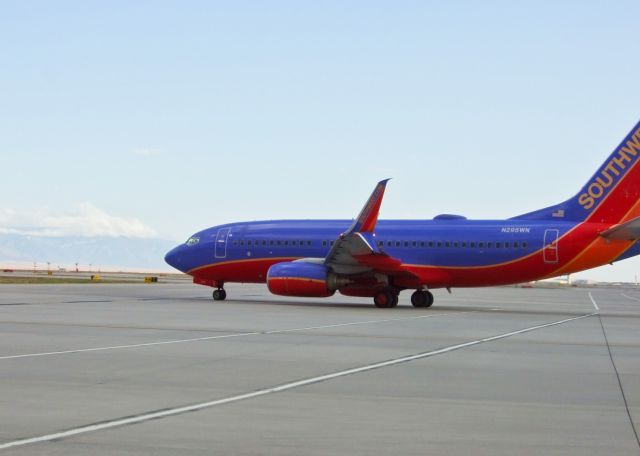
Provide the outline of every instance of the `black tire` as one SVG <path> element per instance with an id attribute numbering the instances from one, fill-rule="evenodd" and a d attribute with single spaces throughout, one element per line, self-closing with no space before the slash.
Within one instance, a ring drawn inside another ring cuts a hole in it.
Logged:
<path id="1" fill-rule="evenodd" d="M 434 302 L 434 298 L 433 294 L 429 291 L 425 291 L 426 301 L 427 299 L 425 307 L 431 307 Z"/>
<path id="2" fill-rule="evenodd" d="M 399 301 L 399 295 L 393 292 L 391 292 L 393 297 L 392 303 L 392 307 L 396 307 L 398 305 Z"/>
<path id="3" fill-rule="evenodd" d="M 428 307 L 428 297 L 426 292 L 421 290 L 416 290 L 411 296 L 411 302 L 414 307 L 419 308 Z"/>
<path id="4" fill-rule="evenodd" d="M 396 295 L 388 290 L 380 290 L 375 294 L 374 299 L 374 303 L 376 307 L 381 308 L 389 308 L 394 307 L 394 298 Z"/>
<path id="5" fill-rule="evenodd" d="M 217 289 L 213 291 L 213 300 L 216 301 L 222 301 L 226 299 L 226 291 L 223 289 Z"/>

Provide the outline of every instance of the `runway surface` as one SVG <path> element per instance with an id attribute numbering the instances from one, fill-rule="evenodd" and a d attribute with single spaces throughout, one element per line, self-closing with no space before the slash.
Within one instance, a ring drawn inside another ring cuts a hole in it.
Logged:
<path id="1" fill-rule="evenodd" d="M 640 427 L 640 289 L 527 289 L 503 288 L 438 291 L 432 309 L 413 309 L 405 292 L 397 309 L 375 309 L 369 300 L 338 296 L 328 299 L 288 299 L 270 296 L 263 285 L 227 286 L 228 301 L 212 302 L 208 289 L 186 283 L 127 285 L 0 285 L 0 453 L 11 455 L 111 455 L 115 454 L 182 455 L 228 454 L 239 455 L 386 455 L 463 454 L 486 455 L 619 455 L 640 454 L 635 428 Z"/>

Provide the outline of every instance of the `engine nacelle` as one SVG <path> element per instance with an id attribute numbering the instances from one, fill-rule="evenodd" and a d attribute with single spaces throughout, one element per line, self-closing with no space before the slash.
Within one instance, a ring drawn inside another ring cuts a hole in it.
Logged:
<path id="1" fill-rule="evenodd" d="M 303 297 L 328 297 L 333 295 L 335 290 L 350 282 L 346 279 L 340 278 L 327 267 L 323 264 L 300 262 L 286 262 L 274 264 L 269 268 L 267 276 L 267 284 L 270 292 L 277 295 Z"/>

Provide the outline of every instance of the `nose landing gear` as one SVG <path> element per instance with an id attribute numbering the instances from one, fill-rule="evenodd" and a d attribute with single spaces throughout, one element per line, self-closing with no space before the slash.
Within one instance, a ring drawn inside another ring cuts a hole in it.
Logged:
<path id="1" fill-rule="evenodd" d="M 213 291 L 213 300 L 216 301 L 222 301 L 226 299 L 226 291 L 221 287 Z"/>
<path id="2" fill-rule="evenodd" d="M 412 294 L 411 298 L 411 302 L 414 307 L 419 308 L 429 307 L 433 304 L 434 300 L 433 294 L 426 290 L 417 290 Z"/>

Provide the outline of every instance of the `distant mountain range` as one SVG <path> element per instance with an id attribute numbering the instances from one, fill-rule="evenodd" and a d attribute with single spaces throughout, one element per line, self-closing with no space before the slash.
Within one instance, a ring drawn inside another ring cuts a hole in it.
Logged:
<path id="1" fill-rule="evenodd" d="M 106 269 L 173 270 L 164 261 L 164 255 L 178 243 L 159 239 L 145 239 L 121 237 L 83 237 L 79 236 L 59 237 L 46 237 L 11 234 L 0 234 L 0 268 L 4 265 L 31 265 L 36 261 L 41 269 L 50 261 L 52 268 L 63 267 L 69 268 L 75 267 L 75 263 L 79 263 L 79 268 L 86 270 L 90 264 L 93 269 Z"/>

